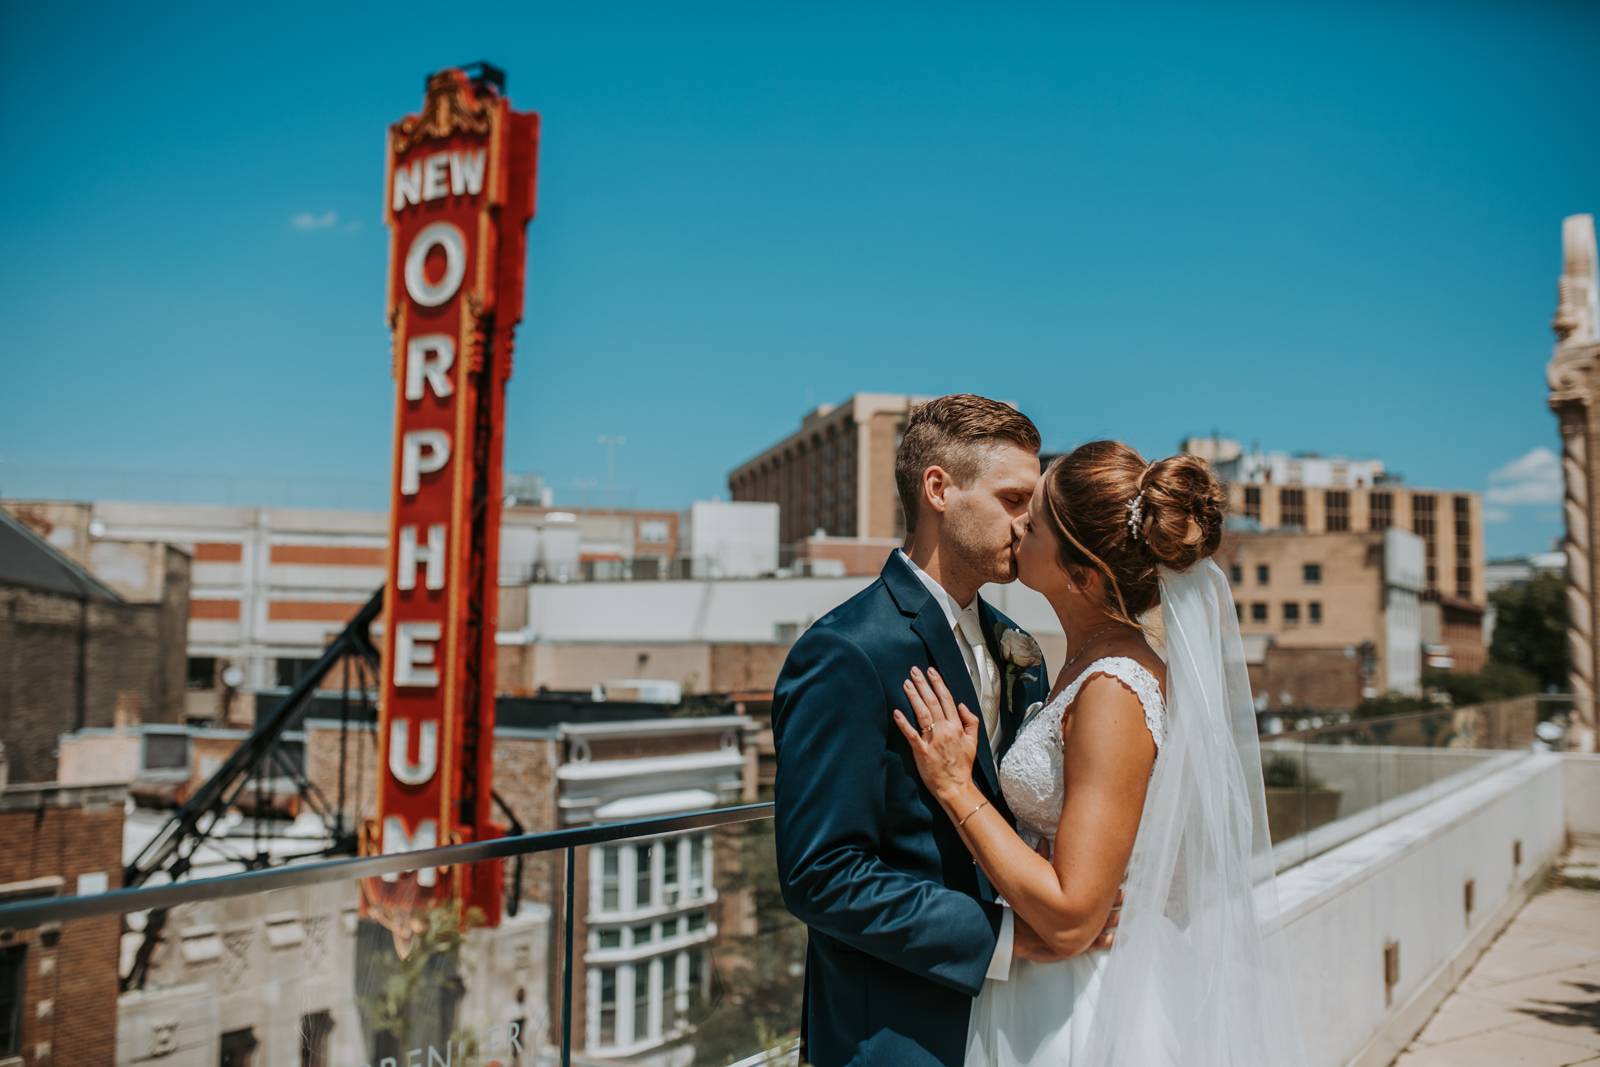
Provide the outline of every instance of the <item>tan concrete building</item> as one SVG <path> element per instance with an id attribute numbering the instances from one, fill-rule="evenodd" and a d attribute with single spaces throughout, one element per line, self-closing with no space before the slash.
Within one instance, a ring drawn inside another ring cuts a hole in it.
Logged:
<path id="1" fill-rule="evenodd" d="M 1379 532 L 1302 533 L 1283 530 L 1267 533 L 1229 531 L 1216 560 L 1231 582 L 1260 710 L 1305 708 L 1348 709 L 1364 699 L 1388 692 L 1415 693 L 1420 690 L 1422 642 L 1421 605 L 1425 552 L 1421 539 L 1398 528 Z"/>
<path id="2" fill-rule="evenodd" d="M 1481 496 L 1476 493 L 1415 488 L 1398 482 L 1388 481 L 1372 485 L 1316 486 L 1303 484 L 1229 483 L 1229 513 L 1256 522 L 1262 531 L 1297 530 L 1310 534 L 1383 531 L 1392 528 L 1410 531 L 1422 538 L 1425 552 L 1424 579 L 1428 591 L 1478 603 L 1486 601 Z"/>

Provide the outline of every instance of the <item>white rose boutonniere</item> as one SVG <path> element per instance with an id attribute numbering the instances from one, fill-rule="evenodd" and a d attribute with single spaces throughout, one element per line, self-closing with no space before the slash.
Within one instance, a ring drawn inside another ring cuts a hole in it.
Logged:
<path id="1" fill-rule="evenodd" d="M 1031 635 L 1019 629 L 1009 627 L 997 622 L 996 626 L 997 642 L 1005 668 L 1006 692 L 1014 696 L 1014 687 L 1018 680 L 1034 681 L 1038 676 L 1033 672 L 1043 665 L 1044 659 L 1041 647 Z"/>
<path id="2" fill-rule="evenodd" d="M 1009 665 L 1019 670 L 1023 670 L 1040 665 L 1043 661 L 1042 649 L 1031 635 L 1019 629 L 1009 629 L 1000 624 L 999 643 L 1002 656 Z"/>

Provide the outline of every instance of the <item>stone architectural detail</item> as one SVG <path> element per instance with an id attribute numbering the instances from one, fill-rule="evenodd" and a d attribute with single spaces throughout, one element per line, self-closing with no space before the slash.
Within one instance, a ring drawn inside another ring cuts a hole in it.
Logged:
<path id="1" fill-rule="evenodd" d="M 1597 254 L 1593 215 L 1569 215 L 1563 222 L 1563 270 L 1558 286 L 1558 305 L 1552 324 L 1557 339 L 1547 372 L 1550 406 L 1556 415 L 1562 440 L 1568 601 L 1568 630 L 1571 659 L 1570 685 L 1575 698 L 1575 722 L 1569 736 L 1570 747 L 1589 752 L 1596 751 L 1596 664 L 1600 651 L 1597 639 L 1593 581 L 1597 562 L 1595 550 L 1597 482 L 1600 472 L 1589 460 L 1600 435 L 1600 258 Z"/>

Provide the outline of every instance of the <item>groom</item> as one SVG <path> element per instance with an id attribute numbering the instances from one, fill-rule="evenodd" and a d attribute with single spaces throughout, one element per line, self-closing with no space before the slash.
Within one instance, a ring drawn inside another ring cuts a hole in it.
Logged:
<path id="1" fill-rule="evenodd" d="M 913 667 L 937 669 L 959 703 L 982 712 L 975 781 L 988 800 L 1010 820 L 996 770 L 1025 708 L 1047 696 L 1049 681 L 1036 642 L 976 595 L 982 584 L 1015 579 L 1015 554 L 1039 472 L 1039 433 L 1028 418 L 1006 404 L 973 395 L 949 395 L 913 411 L 896 457 L 896 483 L 906 518 L 907 546 L 892 553 L 876 582 L 816 622 L 794 645 L 776 682 L 772 709 L 776 752 L 776 848 L 784 901 L 809 930 L 801 1039 L 803 1059 L 820 1067 L 842 1064 L 961 1064 L 969 1011 L 986 978 L 1005 980 L 1013 958 L 1052 959 L 1039 938 L 1002 906 L 935 798 L 923 787 L 905 740 L 891 722 L 894 708 L 915 721 L 901 686 Z"/>

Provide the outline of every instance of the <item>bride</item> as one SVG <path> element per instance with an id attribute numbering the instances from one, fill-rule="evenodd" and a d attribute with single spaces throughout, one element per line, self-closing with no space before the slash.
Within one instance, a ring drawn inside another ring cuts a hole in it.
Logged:
<path id="1" fill-rule="evenodd" d="M 1016 961 L 1009 981 L 986 982 L 970 1018 L 966 1056 L 968 1065 L 1090 1065 L 1242 1067 L 1304 1063 L 1277 936 L 1275 895 L 1255 720 L 1231 591 L 1211 557 L 1222 539 L 1225 491 L 1202 460 L 1180 455 L 1150 465 L 1126 444 L 1101 440 L 1053 461 L 1037 484 L 1016 555 L 1019 580 L 1045 596 L 1059 618 L 1070 651 L 1048 700 L 1030 708 L 1000 766 L 1003 795 L 1018 819 L 1015 831 L 972 783 L 979 719 L 953 699 L 937 671 L 914 671 L 905 684 L 917 724 L 894 715 L 912 747 L 920 774 L 1016 917 L 1068 959 L 1053 963 Z M 1160 604 L 1165 658 L 1155 652 L 1139 619 Z M 1117 928 L 1110 952 L 1086 951 L 1109 920 Z M 1120 922 L 1110 916 L 1121 885 Z"/>

